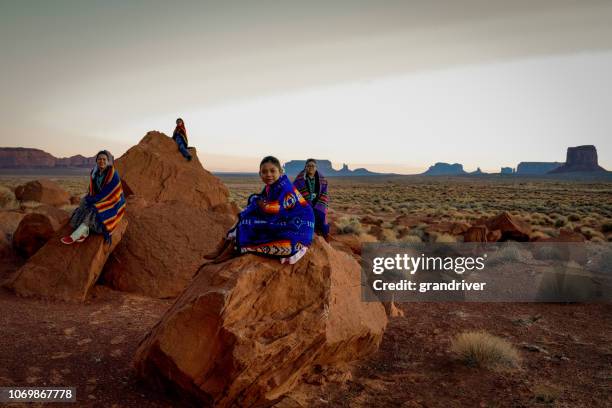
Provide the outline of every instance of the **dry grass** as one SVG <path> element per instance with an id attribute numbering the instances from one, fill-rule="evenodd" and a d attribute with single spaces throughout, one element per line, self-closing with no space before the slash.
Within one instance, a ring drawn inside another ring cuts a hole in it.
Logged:
<path id="1" fill-rule="evenodd" d="M 471 366 L 478 366 L 491 369 L 519 367 L 520 357 L 518 352 L 512 344 L 506 340 L 483 331 L 472 331 L 462 333 L 456 336 L 452 342 L 451 347 L 451 351 L 457 355 L 461 361 Z"/>

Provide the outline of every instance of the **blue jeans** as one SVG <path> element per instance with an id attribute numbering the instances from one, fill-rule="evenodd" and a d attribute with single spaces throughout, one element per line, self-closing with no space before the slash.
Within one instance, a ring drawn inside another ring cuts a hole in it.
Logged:
<path id="1" fill-rule="evenodd" d="M 186 159 L 191 160 L 192 157 L 189 151 L 186 146 L 182 137 L 176 137 L 176 142 L 181 153 Z"/>

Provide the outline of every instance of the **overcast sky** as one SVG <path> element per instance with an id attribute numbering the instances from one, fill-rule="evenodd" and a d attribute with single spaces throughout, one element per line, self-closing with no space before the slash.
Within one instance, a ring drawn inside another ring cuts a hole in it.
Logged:
<path id="1" fill-rule="evenodd" d="M 259 158 L 270 153 L 284 160 L 314 157 L 382 171 L 417 173 L 438 161 L 463 163 L 465 170 L 499 171 L 500 166 L 516 166 L 519 161 L 564 161 L 567 146 L 596 144 L 601 165 L 612 171 L 612 1 L 525 0 L 333 1 L 85 1 L 0 1 L 0 121 L 0 146 L 39 147 L 57 156 L 90 155 L 105 147 L 118 156 L 153 129 L 171 134 L 176 116 L 184 117 L 190 139 L 209 170 L 256 171 Z"/>

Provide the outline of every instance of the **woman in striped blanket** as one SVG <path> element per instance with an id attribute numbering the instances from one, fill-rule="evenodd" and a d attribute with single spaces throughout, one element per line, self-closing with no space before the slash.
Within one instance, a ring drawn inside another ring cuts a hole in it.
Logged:
<path id="1" fill-rule="evenodd" d="M 71 227 L 75 229 L 72 234 L 61 238 L 61 242 L 68 245 L 83 242 L 92 230 L 95 233 L 104 235 L 106 242 L 110 242 L 112 234 L 125 212 L 125 200 L 120 179 L 117 171 L 112 164 L 112 155 L 104 149 L 96 155 L 96 165 L 91 172 L 88 194 L 82 199 L 78 208 L 74 210 L 70 220 Z"/>
<path id="2" fill-rule="evenodd" d="M 293 184 L 299 190 L 302 195 L 310 204 L 314 210 L 315 222 L 315 231 L 323 236 L 327 241 L 329 233 L 329 226 L 326 219 L 328 205 L 329 201 L 327 179 L 317 169 L 317 164 L 315 159 L 307 159 L 304 170 L 299 173 L 296 177 Z"/>
<path id="3" fill-rule="evenodd" d="M 205 257 L 220 262 L 228 259 L 238 254 L 249 253 L 278 258 L 283 263 L 293 264 L 299 260 L 306 252 L 313 239 L 314 229 L 314 215 L 311 207 L 294 186 L 286 175 L 282 174 L 282 170 L 279 160 L 272 156 L 267 156 L 260 163 L 260 176 L 265 185 L 261 193 L 251 195 L 248 200 L 247 207 L 240 213 L 238 222 L 228 233 L 216 252 Z"/>
<path id="4" fill-rule="evenodd" d="M 188 142 L 186 129 L 182 118 L 176 118 L 176 127 L 174 131 L 172 136 L 173 140 L 177 143 L 179 150 L 184 157 L 189 161 L 192 161 L 192 156 L 188 149 Z"/>

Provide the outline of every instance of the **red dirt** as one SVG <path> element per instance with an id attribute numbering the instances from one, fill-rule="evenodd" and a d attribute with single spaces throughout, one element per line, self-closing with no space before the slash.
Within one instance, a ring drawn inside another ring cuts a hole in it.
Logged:
<path id="1" fill-rule="evenodd" d="M 308 406 L 383 407 L 527 407 L 535 406 L 576 407 L 612 407 L 612 305 L 548 304 L 406 304 L 399 304 L 407 316 L 391 320 L 379 351 L 369 359 L 354 365 L 352 377 L 345 385 L 332 384 L 308 388 Z M 93 297 L 84 304 L 56 302 L 20 298 L 0 288 L 1 333 L 0 340 L 0 386 L 77 386 L 77 406 L 98 407 L 177 407 L 182 405 L 139 381 L 135 376 L 131 361 L 139 341 L 173 302 L 122 293 L 98 285 L 93 292 Z M 460 331 L 483 329 L 507 339 L 519 348 L 522 360 L 519 370 L 500 372 L 470 367 L 456 360 L 448 350 L 451 338 Z M 541 384 L 558 388 L 561 392 L 551 403 L 539 402 L 535 390 Z M 533 352 L 521 347 L 522 343 L 540 346 L 546 351 Z M 286 400 L 278 406 L 296 406 L 291 400 Z M 542 316 L 532 323 L 534 316 Z"/>

